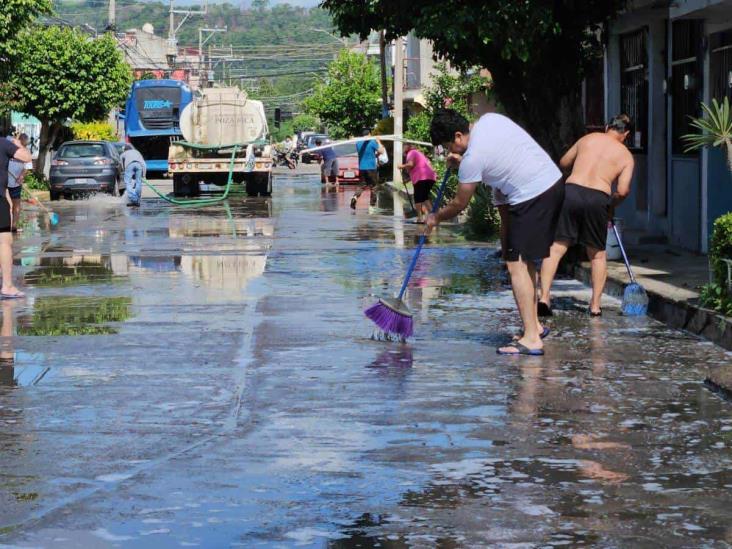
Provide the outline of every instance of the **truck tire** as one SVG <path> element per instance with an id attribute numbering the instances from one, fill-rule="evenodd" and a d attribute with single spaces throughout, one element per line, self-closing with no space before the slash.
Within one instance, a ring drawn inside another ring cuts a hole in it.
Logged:
<path id="1" fill-rule="evenodd" d="M 272 185 L 271 176 L 271 172 L 265 172 L 263 173 L 259 172 L 250 175 L 246 181 L 246 189 L 247 195 L 251 197 L 258 196 L 262 196 L 267 197 L 271 196 Z"/>
<path id="2" fill-rule="evenodd" d="M 173 194 L 177 197 L 194 197 L 200 195 L 200 187 L 195 177 L 191 174 L 184 173 L 186 174 L 175 174 L 173 177 Z"/>

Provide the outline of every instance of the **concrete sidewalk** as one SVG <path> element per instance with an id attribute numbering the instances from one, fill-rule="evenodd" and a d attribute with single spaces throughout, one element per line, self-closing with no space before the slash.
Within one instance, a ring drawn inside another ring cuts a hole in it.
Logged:
<path id="1" fill-rule="evenodd" d="M 649 298 L 649 316 L 675 328 L 683 329 L 707 339 L 728 350 L 732 350 L 732 320 L 700 305 L 699 296 L 702 287 L 709 282 L 708 256 L 694 254 L 668 245 L 648 244 L 628 248 L 628 252 L 637 280 L 647 291 Z M 624 288 L 630 281 L 624 262 L 608 262 L 608 280 L 606 293 L 616 296 L 622 296 Z M 732 363 L 729 368 L 721 368 L 711 373 L 707 383 L 732 397 Z M 587 260 L 574 264 L 573 275 L 586 284 L 590 284 L 590 264 Z"/>

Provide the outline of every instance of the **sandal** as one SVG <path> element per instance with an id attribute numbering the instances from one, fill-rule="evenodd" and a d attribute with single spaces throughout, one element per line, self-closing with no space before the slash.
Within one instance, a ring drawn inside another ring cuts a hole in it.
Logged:
<path id="1" fill-rule="evenodd" d="M 544 356 L 544 349 L 530 349 L 523 345 L 517 342 L 515 342 L 505 348 L 513 348 L 517 350 L 515 352 L 507 351 L 503 351 L 499 348 L 497 350 L 497 354 L 502 355 L 517 355 L 540 356 Z"/>
<path id="2" fill-rule="evenodd" d="M 588 312 L 591 317 L 601 317 L 602 315 L 602 310 L 601 308 L 599 312 L 594 312 L 589 308 L 588 307 Z"/>

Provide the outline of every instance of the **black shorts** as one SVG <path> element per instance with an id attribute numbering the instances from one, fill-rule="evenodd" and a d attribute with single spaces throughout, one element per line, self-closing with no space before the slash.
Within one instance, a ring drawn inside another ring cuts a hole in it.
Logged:
<path id="1" fill-rule="evenodd" d="M 8 191 L 11 198 L 12 199 L 21 199 L 22 195 L 22 186 L 19 186 L 15 187 L 8 187 Z"/>
<path id="2" fill-rule="evenodd" d="M 544 259 L 549 256 L 550 248 L 554 241 L 554 236 L 564 197 L 565 187 L 564 182 L 560 180 L 543 193 L 534 198 L 518 204 L 509 206 L 508 215 L 505 257 L 507 261 L 531 261 Z"/>
<path id="3" fill-rule="evenodd" d="M 414 183 L 414 202 L 418 204 L 426 201 L 430 198 L 430 193 L 435 183 L 435 180 L 422 180 Z"/>
<path id="4" fill-rule="evenodd" d="M 10 205 L 8 201 L 5 196 L 4 192 L 0 198 L 0 233 L 7 232 L 11 232 L 11 209 Z"/>
<path id="5" fill-rule="evenodd" d="M 370 187 L 374 187 L 379 184 L 378 171 L 376 170 L 360 170 L 360 184 Z"/>
<path id="6" fill-rule="evenodd" d="M 598 190 L 567 182 L 564 202 L 556 232 L 555 240 L 566 242 L 572 245 L 577 244 L 603 251 L 606 247 L 607 237 L 607 231 L 611 202 L 611 196 Z"/>

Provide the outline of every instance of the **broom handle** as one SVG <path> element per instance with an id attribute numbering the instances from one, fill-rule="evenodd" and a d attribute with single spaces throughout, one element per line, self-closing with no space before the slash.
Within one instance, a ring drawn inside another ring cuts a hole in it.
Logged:
<path id="1" fill-rule="evenodd" d="M 422 249 L 426 241 L 426 235 L 424 232 L 419 239 L 418 244 L 408 269 L 397 299 L 402 300 L 410 279 L 416 266 L 416 264 Z M 451 174 L 449 169 L 447 169 L 444 175 L 438 191 L 437 197 L 433 203 L 431 213 L 434 214 L 439 209 L 447 182 Z"/>
<path id="2" fill-rule="evenodd" d="M 635 284 L 636 282 L 629 260 L 626 253 L 625 249 L 614 221 L 611 221 L 612 227 L 620 248 L 630 279 L 631 283 Z"/>

